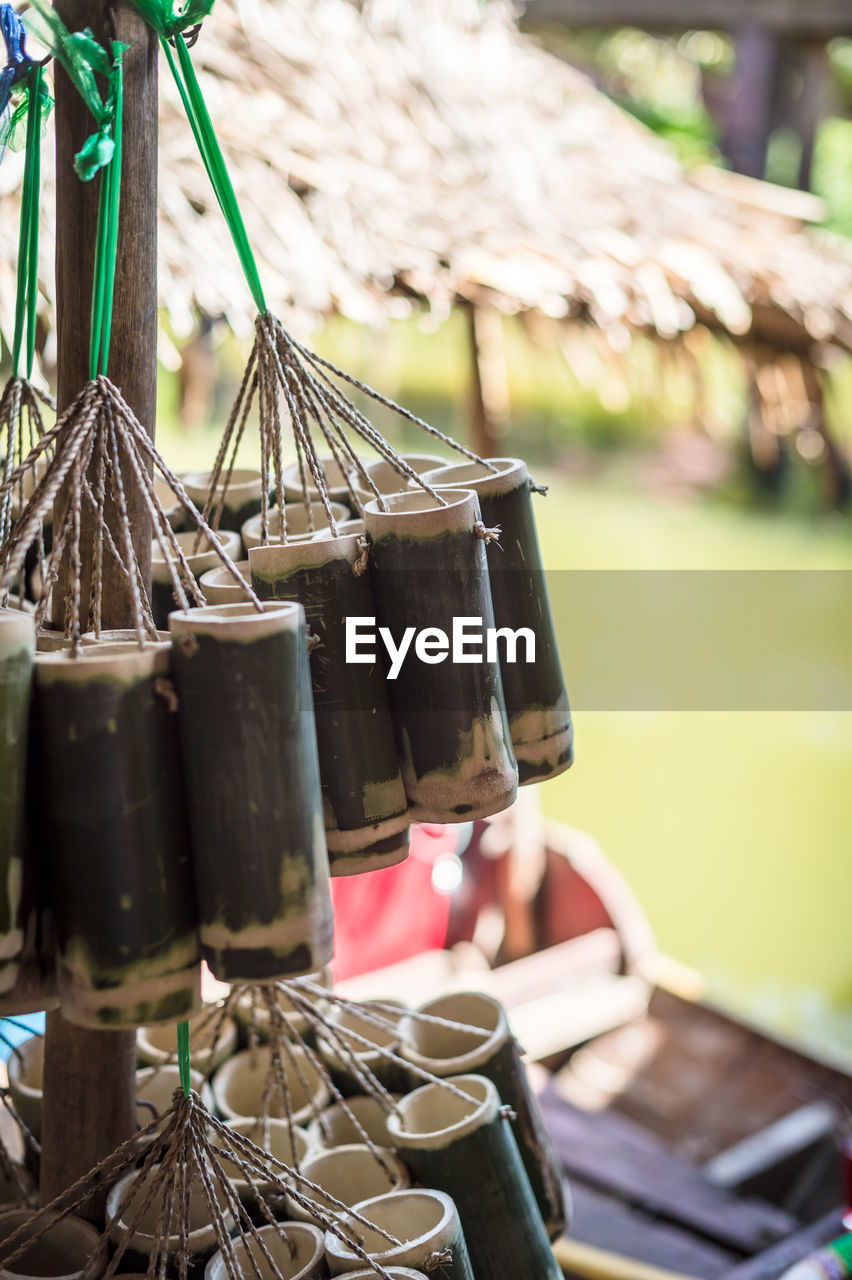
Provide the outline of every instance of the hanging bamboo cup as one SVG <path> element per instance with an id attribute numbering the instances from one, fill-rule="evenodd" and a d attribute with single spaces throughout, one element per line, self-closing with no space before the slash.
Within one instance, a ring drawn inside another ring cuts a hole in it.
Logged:
<path id="1" fill-rule="evenodd" d="M 253 588 L 261 598 L 299 601 L 304 607 L 309 631 L 318 638 L 310 659 L 329 860 L 332 875 L 344 875 L 394 865 L 407 855 L 409 818 L 387 703 L 386 685 L 378 666 L 347 663 L 346 617 L 372 614 L 374 610 L 363 541 L 353 536 L 254 548 L 249 553 Z"/>
<path id="2" fill-rule="evenodd" d="M 237 1051 L 238 1029 L 235 1019 L 228 1017 L 222 1018 L 218 1012 L 211 1007 L 207 1007 L 188 1021 L 189 1027 L 189 1042 L 192 1065 L 207 1075 Z M 137 1056 L 140 1066 L 151 1066 L 160 1067 L 177 1059 L 177 1027 L 174 1023 L 152 1027 L 142 1027 L 137 1030 Z"/>
<path id="3" fill-rule="evenodd" d="M 396 1113 L 389 1118 L 388 1127 L 394 1148 L 418 1180 L 429 1186 L 436 1186 L 453 1197 L 459 1214 L 476 1280 L 504 1280 L 508 1276 L 522 1276 L 527 1280 L 563 1280 L 554 1255 L 495 1084 L 481 1075 L 463 1075 L 449 1078 L 456 1091 L 450 1091 L 445 1084 L 427 1084 L 401 1099 Z"/>
<path id="4" fill-rule="evenodd" d="M 226 1121 L 229 1126 L 267 1152 L 274 1160 L 300 1171 L 313 1149 L 304 1129 L 286 1120 L 267 1117 Z M 258 1188 L 262 1189 L 263 1198 L 276 1218 L 286 1217 L 289 1210 L 286 1198 L 274 1185 L 264 1184 L 262 1178 L 256 1175 L 249 1182 L 244 1170 L 225 1156 L 220 1156 L 219 1161 L 251 1219 L 255 1224 L 264 1225 L 267 1220 L 258 1198 Z M 283 1171 L 273 1166 L 273 1177 L 280 1179 Z"/>
<path id="5" fill-rule="evenodd" d="M 146 1272 L 152 1252 L 164 1243 L 171 1262 L 185 1246 L 189 1257 L 189 1276 L 194 1275 L 194 1266 L 212 1256 L 218 1244 L 216 1227 L 211 1220 L 211 1214 L 202 1182 L 197 1177 L 191 1184 L 188 1203 L 185 1207 L 188 1231 L 184 1241 L 177 1229 L 178 1210 L 168 1222 L 176 1229 L 161 1242 L 160 1234 L 164 1226 L 163 1183 L 159 1166 L 154 1164 L 145 1171 L 135 1169 L 116 1181 L 107 1194 L 105 1218 L 110 1237 L 116 1245 L 126 1237 L 129 1225 L 134 1225 L 120 1266 L 142 1272 Z M 234 1228 L 234 1218 L 230 1207 L 226 1207 L 224 1193 L 214 1178 L 214 1192 L 227 1232 Z M 141 1178 L 143 1183 L 134 1190 L 134 1186 Z"/>
<path id="6" fill-rule="evenodd" d="M 521 785 L 546 780 L 566 770 L 573 761 L 573 731 L 569 705 L 562 674 L 531 502 L 532 483 L 523 460 L 512 458 L 496 458 L 484 463 L 450 464 L 423 477 L 440 491 L 470 489 L 478 493 L 484 524 L 501 529 L 500 542 L 486 548 L 496 627 L 512 633 L 524 627 L 534 636 L 534 662 L 526 661 L 526 640 L 506 638 L 498 641 L 501 675 L 511 737 Z"/>
<path id="7" fill-rule="evenodd" d="M 400 1057 L 401 1045 L 398 1023 L 407 1010 L 399 1002 L 383 1001 L 381 1011 L 371 1011 L 367 1004 L 363 1016 L 357 1012 L 357 1007 L 336 1005 L 330 1009 L 327 1020 L 330 1035 L 319 1032 L 318 1048 L 335 1085 L 343 1096 L 358 1095 L 365 1090 L 365 1072 L 392 1093 L 403 1091 L 408 1083 L 406 1067 L 388 1057 L 389 1052 Z M 396 1005 L 396 1012 L 390 1012 L 387 1005 Z"/>
<path id="8" fill-rule="evenodd" d="M 248 592 L 235 579 L 230 571 L 223 566 L 206 571 L 199 580 L 199 585 L 208 605 L 243 603 L 250 600 Z M 248 559 L 236 562 L 235 566 L 247 582 L 249 578 Z"/>
<path id="9" fill-rule="evenodd" d="M 196 910 L 190 863 L 174 690 L 170 680 L 170 652 L 167 646 L 104 645 L 81 649 L 78 658 L 65 651 L 36 655 L 36 681 L 44 788 L 45 826 L 53 885 L 60 1001 L 63 1015 L 71 1021 L 96 1028 L 127 1027 L 184 1019 L 200 1005 L 200 976 Z"/>
<path id="10" fill-rule="evenodd" d="M 416 1012 L 443 1021 L 444 1025 L 419 1019 L 416 1015 L 402 1021 L 400 1032 L 403 1044 L 402 1055 L 421 1070 L 442 1078 L 473 1073 L 487 1077 L 493 1082 L 501 1099 L 514 1113 L 511 1126 L 530 1184 L 551 1239 L 556 1239 L 570 1224 L 570 1203 L 566 1198 L 560 1163 L 545 1128 L 537 1102 L 530 1087 L 518 1044 L 509 1028 L 505 1011 L 497 1000 L 482 992 L 452 994 L 426 1002 Z M 411 1084 L 415 1087 L 421 1078 L 412 1073 Z M 482 1028 L 481 1035 L 463 1027 Z"/>
<path id="11" fill-rule="evenodd" d="M 36 1140 L 40 1142 L 43 1104 L 44 1036 L 38 1033 L 24 1040 L 12 1050 L 8 1060 L 8 1080 L 9 1090 L 17 1115 Z"/>
<path id="12" fill-rule="evenodd" d="M 345 1215 L 340 1219 L 342 1228 L 359 1241 L 368 1256 L 385 1267 L 391 1264 L 420 1269 L 427 1272 L 431 1280 L 475 1280 L 480 1280 L 479 1274 L 473 1271 L 458 1212 L 452 1198 L 440 1190 L 421 1188 L 392 1192 L 357 1203 L 354 1208 L 357 1213 L 380 1230 L 366 1228 L 359 1222 Z M 343 1241 L 328 1230 L 325 1236 L 326 1257 L 333 1276 L 364 1270 L 363 1260 Z M 528 1274 L 523 1268 L 516 1272 L 505 1271 L 502 1280 L 517 1276 L 526 1278 Z M 401 1243 L 393 1245 L 383 1233 L 388 1233 Z"/>
<path id="13" fill-rule="evenodd" d="M 330 532 L 326 509 L 320 501 L 313 501 L 307 508 L 303 502 L 288 502 L 284 505 L 286 541 L 292 541 L 311 536 L 326 536 Z M 263 545 L 262 528 L 262 516 L 256 515 L 244 523 L 241 529 L 243 544 L 247 552 L 254 547 Z M 281 512 L 276 505 L 270 509 L 268 515 L 268 542 L 276 543 L 282 541 Z M 345 503 L 332 501 L 329 506 L 337 525 L 349 518 L 350 508 Z"/>
<path id="14" fill-rule="evenodd" d="M 412 820 L 454 823 L 491 815 L 507 807 L 515 798 L 518 774 L 510 742 L 498 667 L 480 660 L 456 660 L 444 649 L 443 661 L 423 644 L 421 657 L 412 646 L 388 688 Z M 386 496 L 383 511 L 378 500 L 366 504 L 365 519 L 371 542 L 370 562 L 378 624 L 389 630 L 397 645 L 422 628 L 427 641 L 439 640 L 441 633 L 450 644 L 459 619 L 475 619 L 479 630 L 493 627 L 484 535 L 477 499 L 474 493 L 449 494 L 444 507 L 424 491 Z"/>
<path id="15" fill-rule="evenodd" d="M 423 1272 L 401 1267 L 388 1267 L 387 1272 L 392 1280 L 430 1280 Z M 349 1280 L 377 1280 L 375 1270 L 359 1270 L 349 1274 Z"/>
<path id="16" fill-rule="evenodd" d="M 324 1151 L 313 1152 L 305 1162 L 301 1171 L 305 1178 L 322 1189 L 324 1196 L 296 1182 L 296 1189 L 316 1206 L 321 1215 L 327 1218 L 341 1212 L 334 1200 L 350 1208 L 361 1201 L 389 1192 L 409 1188 L 410 1180 L 408 1170 L 394 1152 L 386 1148 L 370 1147 L 365 1144 L 351 1144 Z M 320 1224 L 315 1215 L 292 1199 L 288 1207 L 292 1218 Z"/>
<path id="17" fill-rule="evenodd" d="M 0 609 L 0 996 L 12 990 L 18 978 L 27 920 L 22 895 L 27 834 L 26 817 L 28 737 L 35 643 L 34 621 L 29 614 L 16 610 Z"/>
<path id="18" fill-rule="evenodd" d="M 234 469 L 229 473 L 223 468 L 218 481 L 208 523 L 211 528 L 239 532 L 245 522 L 261 510 L 263 493 L 262 474 L 259 469 Z M 213 478 L 213 472 L 189 472 L 182 481 L 187 494 L 198 509 L 203 511 L 209 495 Z"/>
<path id="19" fill-rule="evenodd" d="M 262 1226 L 255 1234 L 263 1241 L 263 1247 L 256 1238 L 236 1240 L 232 1245 L 233 1261 L 237 1275 L 249 1280 L 325 1280 L 328 1272 L 325 1265 L 323 1232 L 313 1226 L 299 1222 L 280 1222 L 273 1225 Z M 219 1250 L 212 1256 L 205 1269 L 204 1280 L 229 1280 L 232 1270 Z"/>
<path id="20" fill-rule="evenodd" d="M 168 630 L 168 614 L 180 606 L 175 596 L 169 564 L 157 540 L 152 543 L 152 581 L 150 602 L 155 624 L 158 629 Z M 196 530 L 175 535 L 190 570 L 197 581 L 208 570 L 219 567 L 222 562 L 209 539 L 201 537 L 200 542 Z M 217 536 L 221 546 L 231 560 L 239 560 L 241 553 L 241 541 L 238 533 L 224 530 Z"/>
<path id="21" fill-rule="evenodd" d="M 320 456 L 318 461 L 323 472 L 328 496 L 331 500 L 347 503 L 350 492 L 347 477 L 337 460 L 330 456 Z M 293 463 L 285 467 L 283 472 L 284 492 L 286 499 L 290 502 L 304 502 L 304 492 L 299 464 Z M 312 474 L 306 470 L 307 497 L 316 503 L 320 497 L 319 490 L 314 486 Z M 346 462 L 349 466 L 349 477 L 353 485 L 359 483 L 360 477 L 354 462 L 347 458 Z"/>
<path id="22" fill-rule="evenodd" d="M 224 1063 L 213 1077 L 212 1088 L 217 1108 L 226 1121 L 253 1119 L 269 1116 L 274 1119 L 289 1118 L 295 1125 L 304 1126 L 326 1106 L 330 1095 L 326 1083 L 302 1046 L 293 1043 L 282 1055 L 282 1072 L 287 1089 L 282 1088 L 277 1072 L 273 1070 L 271 1049 L 266 1047 L 242 1051 Z"/>
<path id="23" fill-rule="evenodd" d="M 171 613 L 169 621 L 174 643 L 174 663 L 203 956 L 214 974 L 222 982 L 258 982 L 294 976 L 323 966 L 331 958 L 333 924 L 303 612 L 297 604 L 274 604 L 259 611 L 251 604 L 219 605 Z"/>
<path id="24" fill-rule="evenodd" d="M 368 1140 L 378 1147 L 392 1146 L 387 1126 L 388 1112 L 376 1096 L 362 1094 L 348 1098 L 324 1109 L 310 1124 L 307 1130 L 310 1140 L 316 1147 L 333 1148 L 344 1145 L 362 1143 Z M 391 1095 L 392 1102 L 397 1103 L 399 1095 Z"/>
<path id="25" fill-rule="evenodd" d="M 52 1224 L 22 1253 L 4 1265 L 2 1259 L 6 1253 L 11 1253 L 19 1244 L 5 1248 L 5 1242 L 10 1236 L 28 1223 L 32 1223 L 32 1229 L 26 1232 L 27 1237 L 35 1237 L 46 1224 L 40 1213 L 27 1209 L 13 1209 L 0 1214 L 0 1280 L 28 1280 L 33 1277 L 67 1280 L 95 1280 L 103 1274 L 107 1259 L 105 1248 L 98 1256 L 99 1234 L 93 1225 L 76 1216 L 51 1215 Z"/>

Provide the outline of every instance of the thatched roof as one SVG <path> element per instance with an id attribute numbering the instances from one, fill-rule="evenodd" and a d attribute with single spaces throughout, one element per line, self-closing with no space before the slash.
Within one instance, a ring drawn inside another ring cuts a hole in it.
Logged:
<path id="1" fill-rule="evenodd" d="M 586 78 L 519 35 L 505 0 L 363 0 L 219 0 L 192 53 L 230 164 L 271 309 L 302 329 L 333 309 L 368 323 L 405 310 L 412 298 L 443 314 L 459 296 L 493 303 L 503 310 L 582 318 L 606 330 L 649 329 L 669 338 L 700 320 L 734 334 L 801 348 L 818 338 L 852 347 L 852 254 L 846 244 L 811 231 L 782 207 L 774 211 L 757 183 L 687 177 L 667 147 L 598 92 Z M 178 334 L 189 332 L 193 302 L 247 333 L 254 310 L 168 73 L 162 66 L 160 270 L 161 299 Z M 0 172 L 0 300 L 4 325 L 12 315 L 17 212 L 14 191 L 21 169 L 18 157 L 7 156 Z M 52 281 L 50 233 L 44 239 L 44 281 Z"/>

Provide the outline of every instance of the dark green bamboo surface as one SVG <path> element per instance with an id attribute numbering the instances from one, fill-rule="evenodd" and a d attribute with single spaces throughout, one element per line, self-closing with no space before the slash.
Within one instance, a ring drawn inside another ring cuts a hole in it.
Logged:
<path id="1" fill-rule="evenodd" d="M 462 822 L 496 813 L 511 804 L 516 794 L 517 770 L 511 746 L 498 667 L 494 664 L 454 663 L 449 657 L 439 665 L 421 661 L 411 647 L 397 677 L 387 682 L 404 780 L 413 821 Z M 494 625 L 484 541 L 474 531 L 481 517 L 475 494 L 459 492 L 442 508 L 423 492 L 386 497 L 387 513 L 374 501 L 368 504 L 364 514 L 371 543 L 370 568 L 379 626 L 388 628 L 398 644 L 407 627 L 436 627 L 452 637 L 454 617 L 481 617 L 483 629 Z"/>
<path id="2" fill-rule="evenodd" d="M 44 791 L 39 748 L 42 736 L 38 721 L 38 697 L 31 696 L 27 749 L 25 838 L 22 886 L 22 918 L 24 922 L 24 938 L 18 975 L 14 987 L 0 997 L 0 1016 L 15 1015 L 56 1008 L 58 1004 L 56 977 L 56 956 L 47 843 L 44 826 L 43 801 Z"/>
<path id="3" fill-rule="evenodd" d="M 439 469 L 425 478 L 440 490 L 471 488 L 478 494 L 484 524 L 501 529 L 500 542 L 486 548 L 495 621 L 498 628 L 530 628 L 536 638 L 535 663 L 505 661 L 505 643 L 500 641 L 500 667 L 510 731 L 518 764 L 520 785 L 549 779 L 566 770 L 573 761 L 573 729 L 550 608 L 531 499 L 531 484 L 525 464 L 517 458 L 489 459 L 489 465 L 498 468 L 497 475 L 482 463 L 466 463 Z M 524 655 L 523 641 L 517 651 Z"/>
<path id="4" fill-rule="evenodd" d="M 503 1280 L 507 1277 L 523 1276 L 525 1280 L 562 1280 L 562 1273 L 555 1259 L 510 1126 L 501 1111 L 501 1101 L 493 1083 L 480 1075 L 452 1076 L 451 1083 L 473 1095 L 468 1106 L 439 1084 L 428 1084 L 404 1097 L 387 1123 L 394 1148 L 422 1184 L 446 1191 L 456 1203 L 476 1280 Z M 429 1113 L 429 1124 L 423 1126 L 424 1112 Z"/>
<path id="5" fill-rule="evenodd" d="M 26 848 L 26 790 L 28 747 L 28 734 L 35 642 L 35 630 L 32 616 L 17 610 L 0 608 L 0 996 L 11 991 L 17 981 L 27 919 L 22 894 Z"/>
<path id="6" fill-rule="evenodd" d="M 249 603 L 173 612 L 170 622 L 174 643 L 174 676 L 180 704 L 180 721 L 203 955 L 216 977 L 225 982 L 260 982 L 298 975 L 323 966 L 331 957 L 333 924 L 303 610 L 296 604 L 269 605 L 261 614 Z"/>
<path id="7" fill-rule="evenodd" d="M 474 1027 L 481 1027 L 489 1033 L 485 1038 L 459 1028 L 431 1025 L 414 1017 L 405 1020 L 401 1026 L 403 1042 L 402 1056 L 434 1075 L 442 1078 L 465 1073 L 474 1073 L 491 1079 L 501 1099 L 514 1113 L 511 1126 L 533 1193 L 551 1239 L 557 1239 L 570 1224 L 570 1204 L 557 1155 L 545 1127 L 537 1101 L 530 1086 L 517 1041 L 510 1031 L 504 1008 L 494 998 L 483 993 L 463 992 L 434 999 L 422 1005 L 416 1012 Z M 423 1079 L 411 1071 L 408 1088 L 416 1088 Z"/>
<path id="8" fill-rule="evenodd" d="M 199 1007 L 199 948 L 176 711 L 168 648 L 159 644 L 142 650 L 127 645 L 84 650 L 76 660 L 66 652 L 36 655 L 36 691 L 43 781 L 44 829 L 49 852 L 57 941 L 59 993 L 64 1017 L 92 1027 L 127 1027 L 182 1019 Z"/>
<path id="9" fill-rule="evenodd" d="M 345 617 L 374 614 L 369 574 L 359 570 L 362 549 L 356 536 L 254 548 L 249 553 L 253 587 L 260 598 L 299 601 L 305 610 L 308 631 L 319 639 L 311 651 L 310 663 L 330 870 L 335 875 L 378 869 L 401 861 L 407 854 L 408 807 L 400 773 L 384 678 L 378 666 L 346 663 Z"/>
<path id="10" fill-rule="evenodd" d="M 175 596 L 167 562 L 163 559 L 159 544 L 155 541 L 152 548 L 152 580 L 150 601 L 156 627 L 160 630 L 168 630 L 168 614 L 179 607 L 179 602 Z M 197 582 L 206 571 L 222 566 L 221 558 L 206 540 L 202 537 L 200 550 L 194 551 L 197 534 L 192 531 L 177 534 L 182 551 L 187 559 L 189 568 Z M 222 546 L 233 562 L 239 560 L 241 555 L 241 541 L 238 533 L 223 529 L 221 536 Z"/>
<path id="11" fill-rule="evenodd" d="M 401 1246 L 394 1246 L 382 1236 L 356 1222 L 351 1223 L 353 1232 L 364 1237 L 365 1252 L 386 1268 L 392 1264 L 426 1270 L 432 1280 L 481 1280 L 473 1268 L 459 1214 L 451 1199 L 439 1189 L 430 1184 L 425 1190 L 415 1189 L 393 1192 L 359 1202 L 353 1208 L 363 1217 L 376 1222 L 402 1242 Z M 346 1248 L 328 1231 L 325 1237 L 327 1258 L 332 1275 L 363 1271 L 363 1262 Z M 435 1256 L 448 1251 L 446 1258 L 436 1263 Z"/>

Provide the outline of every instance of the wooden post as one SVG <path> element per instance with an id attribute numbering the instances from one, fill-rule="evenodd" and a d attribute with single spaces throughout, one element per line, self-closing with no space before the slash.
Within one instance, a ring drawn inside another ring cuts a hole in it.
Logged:
<path id="1" fill-rule="evenodd" d="M 472 448 L 482 457 L 494 456 L 495 443 L 508 433 L 510 415 L 509 392 L 502 333 L 502 319 L 496 310 L 470 303 L 466 306 L 471 358 L 471 416 Z"/>
<path id="2" fill-rule="evenodd" d="M 730 108 L 723 139 L 723 151 L 736 171 L 759 178 L 764 174 L 768 144 L 773 125 L 774 88 L 778 55 L 778 38 L 772 31 L 755 23 L 746 23 L 738 33 L 737 48 L 736 91 Z"/>
<path id="3" fill-rule="evenodd" d="M 156 395 L 157 40 L 128 3 L 105 0 L 55 0 L 57 11 L 72 31 L 89 26 L 102 42 L 116 37 L 131 46 L 125 56 L 124 146 L 117 272 L 109 372 L 140 420 L 153 437 Z M 41 1197 L 45 1204 L 131 1135 L 135 1127 L 134 1095 L 135 1033 L 90 1031 L 74 1027 L 56 1013 L 48 1015 L 45 1054 Z M 94 127 L 91 117 L 63 72 L 56 68 L 57 202 L 56 288 L 58 353 L 58 403 L 60 411 L 72 401 L 88 379 L 89 322 L 99 179 L 83 184 L 73 171 L 73 157 Z M 144 508 L 125 471 L 129 512 L 137 555 L 146 578 L 150 575 L 151 531 Z M 127 598 L 111 564 L 104 574 L 103 623 L 109 628 L 131 623 Z M 82 564 L 91 566 L 92 527 L 83 522 Z M 54 607 L 54 624 L 63 623 L 63 582 L 61 577 Z M 88 581 L 83 581 L 83 602 L 88 601 Z"/>

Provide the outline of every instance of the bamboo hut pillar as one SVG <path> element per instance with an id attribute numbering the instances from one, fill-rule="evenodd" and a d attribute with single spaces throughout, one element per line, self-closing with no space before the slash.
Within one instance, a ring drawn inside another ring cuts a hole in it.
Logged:
<path id="1" fill-rule="evenodd" d="M 473 450 L 482 457 L 492 456 L 496 453 L 495 444 L 508 433 L 510 417 L 510 399 L 502 327 L 502 318 L 496 310 L 470 303 L 465 308 L 467 317 L 471 368 L 471 437 Z"/>
<path id="2" fill-rule="evenodd" d="M 156 394 L 157 41 L 128 2 L 104 0 L 55 0 L 57 10 L 72 31 L 89 26 L 103 42 L 116 37 L 131 46 L 125 56 L 124 146 L 118 262 L 109 372 L 142 423 L 153 436 Z M 132 1031 L 90 1031 L 69 1024 L 58 1012 L 48 1015 L 45 1052 L 41 1197 L 44 1204 L 74 1182 L 134 1132 L 136 1036 Z M 85 107 L 62 70 L 56 70 L 57 188 L 56 284 L 58 347 L 58 403 L 60 411 L 72 401 L 88 379 L 88 337 L 99 179 L 82 184 L 73 171 L 73 158 L 94 125 Z M 135 549 L 144 574 L 150 578 L 150 524 L 139 494 L 130 483 L 126 488 Z M 118 577 L 111 572 L 104 580 L 103 624 L 108 627 L 126 627 L 131 621 L 126 595 Z M 84 567 L 91 566 L 92 527 L 83 524 L 81 548 Z M 61 577 L 56 594 L 54 625 L 63 623 L 65 587 Z M 88 600 L 88 583 L 83 582 L 83 601 Z"/>

